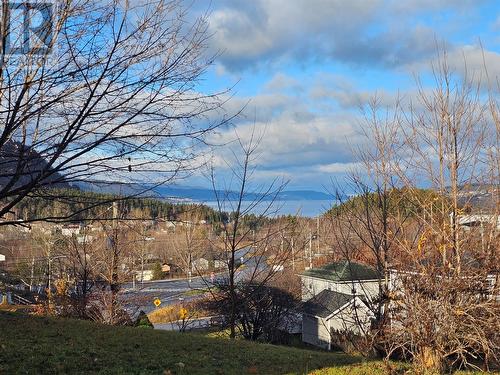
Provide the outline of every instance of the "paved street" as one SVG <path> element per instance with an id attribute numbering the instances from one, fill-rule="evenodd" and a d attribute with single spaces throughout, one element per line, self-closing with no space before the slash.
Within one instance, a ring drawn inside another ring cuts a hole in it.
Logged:
<path id="1" fill-rule="evenodd" d="M 180 279 L 152 281 L 148 281 L 143 283 L 137 282 L 134 289 L 133 283 L 128 283 L 122 284 L 121 288 L 120 297 L 123 305 L 133 314 L 142 310 L 147 313 L 151 312 L 155 307 L 153 303 L 154 299 L 159 298 L 162 302 L 161 306 L 177 303 L 181 301 L 189 301 L 198 298 L 202 293 L 210 284 L 210 276 L 203 277 L 194 277 L 190 280 L 186 279 Z M 197 290 L 201 293 L 196 294 Z M 220 277 L 220 274 L 215 278 Z"/>
<path id="2" fill-rule="evenodd" d="M 153 302 L 158 297 L 161 301 L 161 307 L 183 301 L 189 301 L 198 298 L 202 295 L 202 291 L 207 289 L 211 284 L 210 276 L 202 277 L 194 277 L 190 280 L 186 279 L 179 279 L 152 281 L 145 281 L 144 283 L 136 282 L 135 286 L 131 283 L 122 284 L 120 295 L 122 303 L 133 316 L 141 310 L 148 313 L 155 309 Z M 255 257 L 250 254 L 251 248 L 249 247 L 237 251 L 235 258 L 239 261 L 242 266 L 237 271 L 235 277 L 237 282 L 246 279 L 258 278 L 262 275 L 265 275 L 269 270 L 265 256 Z M 214 276 L 214 281 L 223 277 L 224 273 L 219 273 Z M 199 295 L 195 291 L 200 291 Z"/>
<path id="3" fill-rule="evenodd" d="M 209 328 L 212 317 L 203 317 L 205 318 L 194 319 L 190 320 L 186 325 L 185 329 L 187 330 L 200 329 Z M 163 323 L 154 323 L 154 329 L 162 330 L 175 331 L 179 331 L 182 326 L 182 322 L 176 321 L 177 322 Z"/>

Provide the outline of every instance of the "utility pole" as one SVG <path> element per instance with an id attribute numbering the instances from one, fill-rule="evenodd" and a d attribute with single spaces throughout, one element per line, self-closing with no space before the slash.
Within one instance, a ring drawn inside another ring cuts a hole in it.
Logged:
<path id="1" fill-rule="evenodd" d="M 281 237 L 280 250 L 282 254 L 284 250 L 284 239 L 283 232 L 281 232 Z"/>
<path id="2" fill-rule="evenodd" d="M 320 235 L 320 218 L 318 215 L 317 220 L 317 229 L 316 233 L 317 233 L 316 237 L 317 243 L 317 254 L 320 254 L 320 239 L 319 241 Z"/>
<path id="3" fill-rule="evenodd" d="M 118 251 L 117 247 L 118 233 L 118 206 L 117 202 L 113 202 L 112 207 L 113 211 L 112 224 L 112 230 L 111 249 L 113 253 L 111 283 L 110 282 L 111 297 L 112 299 L 110 309 L 110 320 L 113 325 L 115 323 L 116 301 L 119 286 L 118 283 Z"/>
<path id="4" fill-rule="evenodd" d="M 294 245 L 294 239 L 292 235 L 291 241 L 291 245 L 292 259 L 292 270 L 295 271 L 295 262 Z"/>
<path id="5" fill-rule="evenodd" d="M 30 293 L 33 289 L 34 272 L 35 259 L 36 258 L 32 257 L 31 269 L 30 280 Z"/>
<path id="6" fill-rule="evenodd" d="M 310 229 L 309 238 L 309 269 L 313 268 L 312 267 L 312 233 Z"/>
<path id="7" fill-rule="evenodd" d="M 142 232 L 142 236 L 143 242 L 141 250 L 141 287 L 145 286 L 144 285 L 144 260 L 146 245 L 146 232 L 145 228 L 141 225 L 142 229 L 144 229 Z"/>

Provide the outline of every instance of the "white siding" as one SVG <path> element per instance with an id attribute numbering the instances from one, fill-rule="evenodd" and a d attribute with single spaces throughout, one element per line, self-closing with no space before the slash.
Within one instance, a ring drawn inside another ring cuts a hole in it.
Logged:
<path id="1" fill-rule="evenodd" d="M 360 281 L 348 281 L 338 282 L 306 276 L 302 276 L 302 301 L 307 301 L 322 291 L 326 289 L 346 294 L 353 294 L 353 288 L 355 294 L 365 296 L 370 300 L 376 297 L 379 292 L 378 285 L 378 281 L 374 280 Z"/>
<path id="2" fill-rule="evenodd" d="M 330 343 L 331 339 L 329 326 L 328 325 L 328 321 L 318 317 L 314 317 L 306 314 L 304 314 L 302 324 L 302 341 L 315 346 L 326 349 L 330 349 Z"/>
<path id="3" fill-rule="evenodd" d="M 350 331 L 359 335 L 364 335 L 369 330 L 373 316 L 373 314 L 359 298 L 356 298 L 355 302 L 344 309 L 337 314 L 331 317 L 329 324 L 332 331 Z"/>
<path id="4" fill-rule="evenodd" d="M 303 315 L 302 330 L 302 341 L 315 346 L 325 349 L 331 349 L 332 333 L 337 331 L 340 332 L 350 331 L 358 335 L 363 335 L 367 333 L 370 328 L 371 321 L 373 314 L 359 298 L 356 298 L 353 303 L 346 307 L 336 314 L 326 318 L 315 317 L 305 314 Z"/>

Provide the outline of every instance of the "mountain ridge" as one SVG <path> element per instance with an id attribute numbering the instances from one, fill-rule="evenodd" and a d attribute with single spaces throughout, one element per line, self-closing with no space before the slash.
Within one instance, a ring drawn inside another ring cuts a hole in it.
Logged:
<path id="1" fill-rule="evenodd" d="M 217 200 L 217 196 L 223 197 L 227 200 L 237 200 L 239 195 L 236 191 L 229 191 L 217 190 L 217 195 L 212 189 L 185 185 L 170 185 L 154 187 L 154 185 L 131 183 L 96 182 L 79 182 L 73 185 L 82 190 L 118 194 L 136 194 L 140 196 L 152 198 L 199 202 L 213 202 Z M 298 190 L 286 190 L 278 193 L 276 196 L 276 201 L 307 200 L 330 200 L 335 199 L 333 195 L 313 190 L 302 189 Z M 247 193 L 244 197 L 243 201 L 252 201 L 258 199 L 269 201 L 275 197 L 273 193 L 269 196 L 261 193 Z"/>

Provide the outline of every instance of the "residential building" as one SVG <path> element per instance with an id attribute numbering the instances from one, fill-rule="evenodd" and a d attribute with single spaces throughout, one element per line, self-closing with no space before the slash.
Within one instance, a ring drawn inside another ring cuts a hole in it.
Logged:
<path id="1" fill-rule="evenodd" d="M 379 293 L 380 278 L 376 270 L 360 263 L 344 261 L 340 261 L 317 268 L 310 269 L 301 274 L 302 286 L 303 313 L 302 326 L 302 341 L 326 349 L 332 349 L 332 338 L 336 333 L 348 331 L 362 336 L 370 327 L 371 322 L 374 317 L 368 306 L 367 302 L 377 297 Z"/>
<path id="2" fill-rule="evenodd" d="M 332 337 L 338 332 L 344 332 L 348 331 L 358 335 L 364 335 L 370 328 L 371 322 L 374 316 L 361 296 L 357 295 L 350 295 L 325 289 L 304 304 L 303 308 L 302 329 L 302 341 L 329 350 L 332 348 Z"/>
<path id="3" fill-rule="evenodd" d="M 307 301 L 324 290 L 329 290 L 350 295 L 365 295 L 368 299 L 372 299 L 379 294 L 379 276 L 376 270 L 361 263 L 344 261 L 334 262 L 321 267 L 307 270 L 300 275 L 302 283 L 302 301 Z"/>

